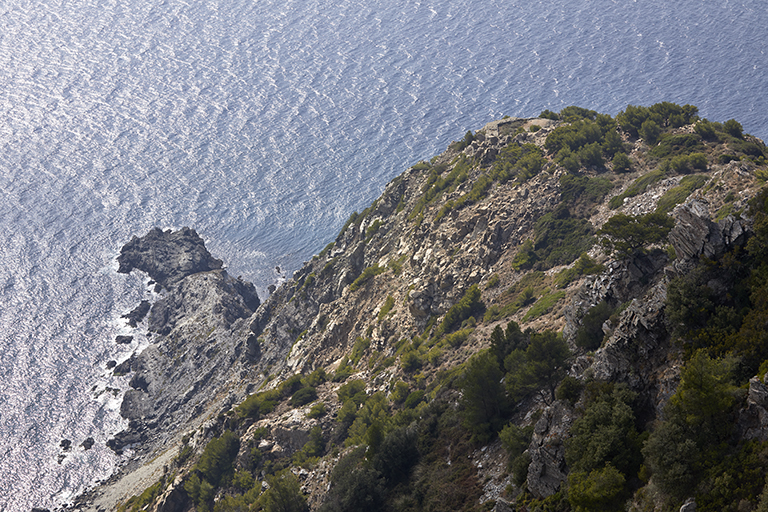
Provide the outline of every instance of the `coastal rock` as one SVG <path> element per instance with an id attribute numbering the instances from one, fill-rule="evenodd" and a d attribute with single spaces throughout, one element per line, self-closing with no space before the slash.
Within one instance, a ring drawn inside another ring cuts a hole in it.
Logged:
<path id="1" fill-rule="evenodd" d="M 122 317 L 127 319 L 130 326 L 135 328 L 146 316 L 150 309 L 151 305 L 148 300 L 142 300 L 140 304 L 130 312 Z"/>
<path id="2" fill-rule="evenodd" d="M 118 344 L 129 344 L 133 341 L 134 337 L 130 336 L 121 335 L 116 337 L 115 342 Z"/>
<path id="3" fill-rule="evenodd" d="M 173 290 L 155 303 L 150 313 L 148 329 L 163 335 L 167 335 L 182 322 L 193 323 L 206 318 L 215 319 L 218 326 L 229 327 L 237 319 L 248 318 L 260 302 L 251 284 L 231 278 L 223 269 L 193 274 L 180 281 Z"/>
<path id="4" fill-rule="evenodd" d="M 214 258 L 205 247 L 202 238 L 192 229 L 185 227 L 177 231 L 168 230 L 164 231 L 158 228 L 154 228 L 146 235 L 140 238 L 135 236 L 122 248 L 121 253 L 117 260 L 119 264 L 118 273 L 130 273 L 134 268 L 146 273 L 163 288 L 168 288 L 184 278 L 195 273 L 221 269 L 223 264 L 222 260 Z"/>

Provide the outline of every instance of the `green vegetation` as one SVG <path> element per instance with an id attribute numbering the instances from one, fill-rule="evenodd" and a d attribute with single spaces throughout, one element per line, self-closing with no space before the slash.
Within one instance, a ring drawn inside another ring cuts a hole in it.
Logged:
<path id="1" fill-rule="evenodd" d="M 564 288 L 581 276 L 598 274 L 604 271 L 604 266 L 595 262 L 585 253 L 583 253 L 571 268 L 564 269 L 556 275 L 554 281 L 555 285 L 561 288 Z"/>
<path id="2" fill-rule="evenodd" d="M 480 299 L 481 293 L 477 285 L 473 285 L 467 291 L 461 299 L 453 306 L 447 312 L 443 320 L 437 328 L 433 337 L 438 338 L 460 326 L 462 322 L 477 314 L 482 314 L 485 308 L 485 306 Z"/>
<path id="3" fill-rule="evenodd" d="M 381 308 L 378 314 L 378 321 L 379 323 L 390 313 L 394 306 L 395 302 L 394 298 L 390 295 L 388 295 L 383 306 Z"/>
<path id="4" fill-rule="evenodd" d="M 184 483 L 184 489 L 196 504 L 198 510 L 204 511 L 209 509 L 214 496 L 215 489 L 232 478 L 234 473 L 233 463 L 240 446 L 240 440 L 232 431 L 226 431 L 221 437 L 212 439 L 205 448 L 198 462 L 194 467 L 190 478 Z"/>
<path id="5" fill-rule="evenodd" d="M 438 165 L 431 168 L 426 182 L 422 190 L 422 195 L 418 200 L 414 208 L 409 215 L 409 218 L 416 219 L 423 213 L 427 205 L 440 198 L 445 191 L 453 191 L 456 187 L 467 179 L 471 164 L 463 154 L 454 165 L 453 169 L 444 177 L 441 175 L 446 171 L 446 166 Z"/>
<path id="6" fill-rule="evenodd" d="M 448 200 L 435 217 L 435 222 L 439 221 L 450 211 L 480 201 L 486 196 L 487 192 L 495 182 L 505 183 L 514 177 L 518 182 L 524 182 L 539 173 L 546 161 L 540 148 L 533 144 L 510 144 L 501 150 L 489 172 L 481 174 L 475 181 L 470 191 L 453 200 Z"/>
<path id="7" fill-rule="evenodd" d="M 577 332 L 575 338 L 575 345 L 588 351 L 592 351 L 598 349 L 602 343 L 604 336 L 602 326 L 606 320 L 610 318 L 613 313 L 613 309 L 607 302 L 602 301 L 587 312 L 582 319 L 582 323 Z"/>
<path id="8" fill-rule="evenodd" d="M 589 178 L 570 174 L 565 174 L 559 179 L 561 194 L 561 200 L 568 205 L 583 204 L 590 205 L 602 200 L 609 191 L 613 188 L 613 184 L 607 179 L 602 177 Z"/>
<path id="9" fill-rule="evenodd" d="M 682 178 L 679 185 L 667 191 L 659 200 L 657 204 L 657 212 L 666 214 L 672 210 L 677 205 L 685 201 L 690 194 L 695 190 L 705 185 L 708 180 L 707 176 L 697 175 L 687 176 Z"/>
<path id="10" fill-rule="evenodd" d="M 164 489 L 166 485 L 166 481 L 165 477 L 160 480 L 148 488 L 139 495 L 138 496 L 134 496 L 129 499 L 116 510 L 119 512 L 138 512 L 145 509 L 148 505 L 152 504 L 159 495 Z"/>
<path id="11" fill-rule="evenodd" d="M 309 510 L 307 505 L 306 500 L 301 492 L 299 482 L 290 471 L 286 470 L 279 474 L 266 478 L 269 486 L 259 501 L 265 512 L 305 512 Z"/>
<path id="12" fill-rule="evenodd" d="M 362 273 L 356 278 L 350 286 L 350 291 L 355 292 L 364 285 L 370 280 L 374 277 L 386 271 L 386 267 L 380 267 L 377 265 L 365 268 Z"/>
<path id="13" fill-rule="evenodd" d="M 545 295 L 535 302 L 528 312 L 523 316 L 522 321 L 527 322 L 543 315 L 549 312 L 555 304 L 564 298 L 566 294 L 565 291 L 556 291 Z"/>
<path id="14" fill-rule="evenodd" d="M 490 322 L 505 318 L 515 313 L 521 309 L 535 302 L 538 297 L 546 288 L 544 273 L 539 271 L 533 271 L 528 273 L 519 281 L 506 290 L 498 299 L 501 304 L 494 304 L 488 308 L 483 317 L 484 322 Z"/>
<path id="15" fill-rule="evenodd" d="M 615 253 L 620 258 L 630 258 L 646 246 L 659 243 L 666 239 L 667 235 L 674 225 L 674 219 L 663 213 L 656 212 L 640 216 L 632 216 L 620 213 L 610 218 L 597 234 L 601 237 L 601 244 L 609 251 Z"/>
<path id="16" fill-rule="evenodd" d="M 722 124 L 697 119 L 697 108 L 664 103 L 648 107 L 628 107 L 615 120 L 586 109 L 567 107 L 557 114 L 545 110 L 541 116 L 564 121 L 547 138 L 547 156 L 570 171 L 559 178 L 559 205 L 533 222 L 533 236 L 519 246 L 512 262 L 503 258 L 483 279 L 477 278 L 442 318 L 435 314 L 412 325 L 391 318 L 397 301 L 385 291 L 367 294 L 361 305 L 369 318 L 354 326 L 339 347 L 341 359 L 332 377 L 321 368 L 308 375 L 292 375 L 272 389 L 252 394 L 232 411 L 218 414 L 214 429 L 197 431 L 194 436 L 214 436 L 198 455 L 185 438 L 171 471 L 162 480 L 122 505 L 120 511 L 150 509 L 178 473 L 185 480 L 178 490 L 197 511 L 306 511 L 309 507 L 291 467 L 337 461 L 318 509 L 328 511 L 490 510 L 496 503 L 480 503 L 487 482 L 478 481 L 477 453 L 498 436 L 505 451 L 512 484 L 504 494 L 515 510 L 568 511 L 615 510 L 678 510 L 683 499 L 694 496 L 699 510 L 768 510 L 768 443 L 741 439 L 747 380 L 768 370 L 768 190 L 755 199 L 744 214 L 755 222 L 748 243 L 714 259 L 704 258 L 668 284 L 664 328 L 653 332 L 667 348 L 666 332 L 674 343 L 667 369 L 680 368 L 680 382 L 661 414 L 656 396 L 638 395 L 654 358 L 632 360 L 631 373 L 617 378 L 640 386 L 597 381 L 583 366 L 593 355 L 582 355 L 573 368 L 569 342 L 586 352 L 598 350 L 604 340 L 603 324 L 614 330 L 627 297 L 612 295 L 585 311 L 571 340 L 554 331 L 522 330 L 516 322 L 492 325 L 530 306 L 521 322 L 531 321 L 556 307 L 580 277 L 606 271 L 586 253 L 597 239 L 619 258 L 634 258 L 653 244 L 663 246 L 673 220 L 666 214 L 701 186 L 716 187 L 696 172 L 723 161 L 741 160 L 744 168 L 766 173 L 763 150 L 734 119 Z M 511 188 L 543 171 L 546 160 L 540 148 L 513 142 L 492 161 L 458 157 L 448 165 L 420 162 L 413 167 L 426 182 L 410 218 L 419 223 L 443 195 L 454 195 L 436 214 L 437 221 L 454 209 L 483 199 L 497 182 Z M 533 451 L 528 451 L 538 417 L 562 411 L 571 426 L 566 436 L 551 435 L 546 449 L 563 450 L 568 472 L 566 483 L 549 499 L 534 499 L 526 481 Z M 657 211 L 644 216 L 614 215 L 597 234 L 588 220 L 619 179 L 602 167 L 611 158 L 614 173 L 658 165 L 610 203 L 615 208 L 665 177 L 684 176 L 659 199 Z M 260 448 L 262 439 L 283 443 L 270 427 L 255 428 L 255 422 L 279 408 L 282 414 L 289 407 L 303 407 L 311 426 L 302 449 L 290 453 Z M 359 243 L 376 237 L 385 219 L 370 222 L 373 207 L 352 215 L 344 229 Z M 368 266 L 349 287 L 353 291 L 375 284 L 374 277 L 390 269 L 398 276 L 408 255 L 402 255 L 384 267 Z M 294 295 L 311 294 L 319 279 L 327 283 L 336 263 L 331 259 L 323 272 L 307 274 Z M 624 140 L 639 137 L 652 146 L 644 157 L 645 145 L 637 144 L 630 162 Z M 485 134 L 468 132 L 454 150 L 484 139 Z M 338 407 L 324 384 L 329 378 L 338 383 Z M 735 212 L 735 193 L 717 215 Z M 494 299 L 487 309 L 481 298 L 481 286 Z M 267 384 L 284 368 L 266 368 Z M 696 122 L 693 134 L 674 128 Z M 504 291 L 497 290 L 502 280 L 515 283 Z M 479 175 L 471 187 L 461 185 L 472 175 Z M 457 292 L 443 287 L 441 300 Z M 545 270 L 573 264 L 557 273 Z M 326 311 L 316 322 L 326 326 Z M 354 372 L 371 377 L 351 379 Z M 291 338 L 306 326 L 295 326 Z M 640 335 L 628 344 L 644 343 Z"/>
<path id="17" fill-rule="evenodd" d="M 639 177 L 621 194 L 612 198 L 609 202 L 609 205 L 613 210 L 623 205 L 626 198 L 633 197 L 643 193 L 651 185 L 661 180 L 665 177 L 664 171 L 657 169 L 658 170 L 651 171 Z"/>
<path id="18" fill-rule="evenodd" d="M 642 125 L 648 121 L 659 127 L 668 127 L 673 128 L 680 127 L 698 120 L 698 108 L 691 105 L 680 106 L 669 102 L 662 102 L 649 107 L 628 105 L 626 109 L 617 115 L 616 120 L 620 128 L 632 137 L 641 136 Z M 646 133 L 654 128 L 649 122 L 646 126 Z M 650 143 L 644 136 L 645 141 Z"/>
<path id="19" fill-rule="evenodd" d="M 471 358 L 468 363 L 459 383 L 462 390 L 461 406 L 463 411 L 462 418 L 465 428 L 471 432 L 475 441 L 481 443 L 485 443 L 496 433 L 500 430 L 508 413 L 509 404 L 502 381 L 503 374 L 493 353 L 489 351 L 482 351 Z"/>
<path id="20" fill-rule="evenodd" d="M 512 266 L 518 270 L 531 269 L 544 270 L 553 266 L 572 263 L 581 254 L 590 249 L 594 242 L 593 230 L 592 226 L 588 220 L 572 217 L 568 207 L 561 203 L 555 210 L 544 215 L 534 224 L 534 239 L 524 242 L 512 262 Z"/>

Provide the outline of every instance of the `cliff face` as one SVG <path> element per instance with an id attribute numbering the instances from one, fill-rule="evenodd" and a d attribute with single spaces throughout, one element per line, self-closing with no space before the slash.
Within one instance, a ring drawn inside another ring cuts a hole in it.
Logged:
<path id="1" fill-rule="evenodd" d="M 153 501 L 157 510 L 188 510 L 203 502 L 189 481 L 202 471 L 195 457 L 170 458 L 186 450 L 199 455 L 208 441 L 231 429 L 240 439 L 232 470 L 250 472 L 256 480 L 269 478 L 269 467 L 292 465 L 313 510 L 327 499 L 334 467 L 347 451 L 332 450 L 345 440 L 342 384 L 362 379 L 367 396 L 381 396 L 390 415 L 413 407 L 412 425 L 428 415 L 428 403 L 462 404 L 462 389 L 455 377 L 471 356 L 488 347 L 495 329 L 513 321 L 531 332 L 559 331 L 572 352 L 567 373 L 581 382 L 624 383 L 637 397 L 638 423 L 651 425 L 677 388 L 684 355 L 671 338 L 664 312 L 670 280 L 693 269 L 702 256 L 713 260 L 747 241 L 752 220 L 728 213 L 743 211 L 760 186 L 754 162 L 717 158 L 717 146 L 708 147 L 704 169 L 696 168 L 697 187 L 686 188 L 691 171 L 657 170 L 664 160 L 648 157 L 650 146 L 622 130 L 620 144 L 634 164 L 627 172 L 612 172 L 611 166 L 579 166 L 578 172 L 568 171 L 568 161 L 549 147 L 548 137 L 568 122 L 548 119 L 505 119 L 491 123 L 430 161 L 416 164 L 386 186 L 382 196 L 361 214 L 355 214 L 331 244 L 261 303 L 251 285 L 231 278 L 205 249 L 194 231 L 152 232 L 127 244 L 120 257 L 120 271 L 146 271 L 164 292 L 150 311 L 146 327 L 156 334 L 152 345 L 115 369 L 131 375 L 121 412 L 132 424 L 111 443 L 115 451 L 130 447 L 136 455 L 119 477 L 80 500 L 80 509 L 109 508 L 142 490 L 174 467 L 175 479 L 165 478 Z M 473 500 L 514 506 L 516 496 L 543 499 L 556 493 L 569 475 L 565 446 L 583 409 L 535 390 L 521 397 L 504 421 L 532 429 L 525 453 L 529 457 L 525 482 L 515 482 L 499 440 L 467 447 L 475 478 Z M 594 233 L 616 214 L 641 216 L 659 209 L 671 191 L 679 191 L 669 211 L 675 225 L 662 243 L 644 244 L 622 258 L 598 245 Z M 602 325 L 596 349 L 575 344 L 586 314 L 603 302 L 614 312 Z M 750 392 L 750 409 L 744 420 L 756 437 L 767 430 L 763 384 L 758 379 Z M 296 373 L 306 376 L 302 385 L 316 393 L 309 401 L 286 399 L 298 391 L 283 383 Z M 269 406 L 232 408 L 256 391 L 275 390 Z M 313 436 L 321 438 L 311 457 L 322 457 L 300 470 L 301 457 Z M 239 493 L 226 485 L 216 495 L 221 504 Z M 693 124 L 669 130 L 671 136 L 694 133 Z M 309 375 L 321 369 L 328 375 L 306 384 Z M 655 171 L 660 177 L 639 188 L 638 183 Z M 465 314 L 457 306 L 474 297 Z M 322 402 L 325 414 L 311 413 Z M 368 406 L 358 403 L 358 419 Z"/>

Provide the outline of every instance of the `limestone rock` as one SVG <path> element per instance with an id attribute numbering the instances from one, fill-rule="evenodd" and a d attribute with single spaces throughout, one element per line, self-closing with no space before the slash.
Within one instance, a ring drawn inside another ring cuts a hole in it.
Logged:
<path id="1" fill-rule="evenodd" d="M 202 238 L 192 229 L 185 227 L 175 232 L 171 230 L 163 231 L 157 227 L 141 238 L 135 236 L 124 246 L 118 259 L 120 273 L 130 273 L 134 268 L 146 273 L 162 287 L 167 288 L 189 275 L 222 268 L 223 262 L 212 257 L 205 247 Z"/>
<path id="2" fill-rule="evenodd" d="M 234 280 L 223 269 L 192 274 L 180 281 L 171 292 L 156 302 L 150 312 L 149 329 L 162 335 L 167 335 L 182 322 L 195 322 L 205 318 L 216 321 L 218 325 L 228 327 L 237 319 L 250 317 L 254 310 L 253 305 L 258 306 L 258 298 L 242 280 Z"/>
<path id="3" fill-rule="evenodd" d="M 679 511 L 680 512 L 695 512 L 697 508 L 697 506 L 694 498 L 688 498 L 685 502 L 681 507 Z"/>
<path id="4" fill-rule="evenodd" d="M 548 497 L 556 492 L 567 478 L 567 468 L 565 460 L 565 450 L 564 441 L 570 436 L 569 432 L 574 419 L 569 407 L 560 400 L 545 409 L 535 426 L 531 442 L 528 450 L 531 457 L 531 462 L 528 469 L 527 486 L 533 495 L 540 498 Z"/>
<path id="5" fill-rule="evenodd" d="M 729 216 L 716 223 L 710 219 L 709 208 L 703 199 L 695 198 L 675 208 L 673 214 L 677 222 L 669 235 L 669 239 L 675 250 L 677 256 L 685 260 L 694 259 L 701 255 L 713 259 L 722 255 L 728 246 L 744 244 L 747 232 L 744 222 Z"/>

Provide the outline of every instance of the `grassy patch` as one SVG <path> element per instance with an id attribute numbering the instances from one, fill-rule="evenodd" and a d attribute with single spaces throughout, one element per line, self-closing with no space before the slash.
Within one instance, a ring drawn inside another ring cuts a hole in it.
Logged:
<path id="1" fill-rule="evenodd" d="M 365 269 L 350 286 L 350 291 L 354 292 L 364 285 L 371 279 L 376 276 L 386 271 L 386 267 L 379 267 L 378 265 L 374 265 Z"/>
<path id="2" fill-rule="evenodd" d="M 610 209 L 616 209 L 623 205 L 625 198 L 633 197 L 644 193 L 648 187 L 656 183 L 665 177 L 665 171 L 657 169 L 638 178 L 621 194 L 610 199 L 609 203 Z"/>
<path id="3" fill-rule="evenodd" d="M 380 310 L 378 316 L 378 322 L 381 322 L 389 313 L 393 309 L 395 302 L 394 298 L 389 294 L 386 299 L 384 304 Z"/>
<path id="4" fill-rule="evenodd" d="M 554 305 L 566 296 L 565 291 L 560 291 L 550 293 L 540 298 L 523 317 L 521 321 L 526 322 L 535 319 L 550 311 Z"/>
<path id="5" fill-rule="evenodd" d="M 670 189 L 659 199 L 656 212 L 667 213 L 672 210 L 675 206 L 681 203 L 695 190 L 702 187 L 707 181 L 709 177 L 702 175 L 691 175 L 682 178 L 679 185 Z"/>

